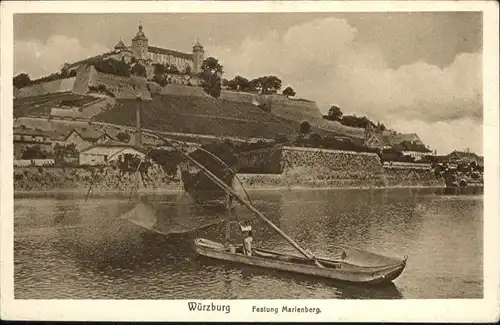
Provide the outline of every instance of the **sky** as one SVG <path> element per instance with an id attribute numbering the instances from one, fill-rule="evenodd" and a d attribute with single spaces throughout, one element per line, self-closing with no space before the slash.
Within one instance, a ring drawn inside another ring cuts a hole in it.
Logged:
<path id="1" fill-rule="evenodd" d="M 25 72 L 34 78 L 58 71 L 65 62 L 71 62 L 112 49 L 120 39 L 129 45 L 140 21 L 151 45 L 191 53 L 193 44 L 198 40 L 205 48 L 206 56 L 215 56 L 224 67 L 225 77 L 229 79 L 237 75 L 252 78 L 264 75 L 276 75 L 282 79 L 284 88 L 289 85 L 297 91 L 297 96 L 316 101 L 321 111 L 325 114 L 331 105 L 338 105 L 344 113 L 368 117 L 374 121 L 380 121 L 390 128 L 403 133 L 417 133 L 423 141 L 440 154 L 446 154 L 456 149 L 482 153 L 482 14 L 472 12 L 417 12 L 413 13 L 298 13 L 204 14 L 17 14 L 14 18 L 14 74 Z"/>

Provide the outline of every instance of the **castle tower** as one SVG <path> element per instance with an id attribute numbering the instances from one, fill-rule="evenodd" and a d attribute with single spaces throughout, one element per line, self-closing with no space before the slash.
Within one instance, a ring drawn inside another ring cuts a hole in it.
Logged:
<path id="1" fill-rule="evenodd" d="M 195 45 L 193 47 L 193 73 L 197 74 L 201 72 L 201 68 L 204 60 L 204 49 L 202 45 L 197 41 Z"/>
<path id="2" fill-rule="evenodd" d="M 140 61 L 144 61 L 147 60 L 148 56 L 148 40 L 143 31 L 142 32 L 143 26 L 139 23 L 138 30 L 136 36 L 132 38 L 132 50 L 133 56 L 136 60 Z"/>
<path id="3" fill-rule="evenodd" d="M 122 40 L 120 38 L 120 41 L 115 45 L 114 49 L 117 50 L 121 51 L 122 50 L 126 49 L 126 47 Z"/>

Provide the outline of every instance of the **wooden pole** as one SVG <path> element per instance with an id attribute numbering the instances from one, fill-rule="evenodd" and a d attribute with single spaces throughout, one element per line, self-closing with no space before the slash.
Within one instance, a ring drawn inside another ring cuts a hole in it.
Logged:
<path id="1" fill-rule="evenodd" d="M 230 219 L 232 215 L 232 198 L 229 194 L 227 200 L 227 217 L 225 226 L 226 230 L 225 239 L 225 245 L 228 247 L 225 247 L 229 249 L 230 241 Z"/>
<path id="2" fill-rule="evenodd" d="M 251 211 L 262 219 L 272 228 L 288 241 L 291 245 L 307 258 L 313 261 L 319 267 L 325 267 L 319 263 L 311 253 L 309 253 L 268 219 L 259 211 L 249 203 L 244 200 L 234 191 L 226 184 L 222 181 L 209 170 L 181 149 L 178 148 L 167 140 L 160 137 L 163 140 L 171 145 L 199 168 L 213 181 L 223 189 L 230 194 L 235 198 L 241 203 L 248 207 Z"/>

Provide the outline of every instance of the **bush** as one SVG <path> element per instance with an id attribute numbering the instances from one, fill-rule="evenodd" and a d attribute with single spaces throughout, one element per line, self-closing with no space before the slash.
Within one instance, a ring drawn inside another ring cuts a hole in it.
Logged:
<path id="1" fill-rule="evenodd" d="M 130 71 L 131 74 L 141 77 L 146 77 L 147 73 L 146 72 L 146 68 L 140 64 L 138 63 L 134 65 Z"/>
<path id="2" fill-rule="evenodd" d="M 49 156 L 49 154 L 41 149 L 40 146 L 31 146 L 33 147 L 29 147 L 22 153 L 20 158 L 29 160 L 34 159 L 47 159 Z"/>
<path id="3" fill-rule="evenodd" d="M 108 90 L 106 86 L 104 84 L 100 84 L 97 86 L 88 86 L 88 91 L 90 92 L 94 92 L 101 93 L 114 98 L 115 96 L 115 94 Z"/>
<path id="4" fill-rule="evenodd" d="M 27 73 L 23 73 L 16 75 L 13 79 L 13 86 L 19 89 L 27 86 L 31 84 L 31 80 Z"/>
<path id="5" fill-rule="evenodd" d="M 127 143 L 129 142 L 131 137 L 129 133 L 125 132 L 119 132 L 116 136 L 116 138 L 120 141 Z"/>
<path id="6" fill-rule="evenodd" d="M 161 86 L 163 87 L 167 85 L 168 83 L 166 79 L 163 75 L 156 74 L 153 78 L 153 81 L 157 83 Z"/>
<path id="7" fill-rule="evenodd" d="M 376 125 L 365 116 L 361 117 L 358 117 L 354 115 L 345 115 L 341 117 L 341 124 L 352 127 L 361 128 L 366 128 L 370 123 L 375 129 Z"/>
<path id="8" fill-rule="evenodd" d="M 151 149 L 147 157 L 157 164 L 162 167 L 163 171 L 170 176 L 174 176 L 177 172 L 177 168 L 180 163 L 185 159 L 182 154 L 175 150 Z"/>

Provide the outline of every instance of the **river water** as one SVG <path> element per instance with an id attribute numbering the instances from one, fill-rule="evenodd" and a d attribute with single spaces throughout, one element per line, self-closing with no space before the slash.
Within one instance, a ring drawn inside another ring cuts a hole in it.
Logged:
<path id="1" fill-rule="evenodd" d="M 327 298 L 362 299 L 438 298 L 481 298 L 483 294 L 483 196 L 456 196 L 437 194 L 435 189 L 386 189 L 382 190 L 334 190 L 260 191 L 250 192 L 254 204 L 284 231 L 303 245 L 319 255 L 327 255 L 335 250 L 337 244 L 352 246 L 396 257 L 409 256 L 407 267 L 394 284 L 384 287 L 368 288 L 236 265 L 227 264 L 197 256 L 189 245 L 197 235 L 213 239 L 222 239 L 224 229 L 217 225 L 198 231 L 182 232 L 217 218 L 217 214 L 194 204 L 187 194 L 156 195 L 142 198 L 157 210 L 154 218 L 144 212 L 134 223 L 120 217 L 133 206 L 127 198 L 109 195 L 91 196 L 86 203 L 84 196 L 56 195 L 25 195 L 16 197 L 14 217 L 14 291 L 16 299 L 255 299 L 304 299 Z M 289 244 L 261 221 L 257 220 L 242 208 L 238 208 L 239 218 L 251 220 L 254 228 L 254 243 L 258 246 L 294 252 Z"/>

